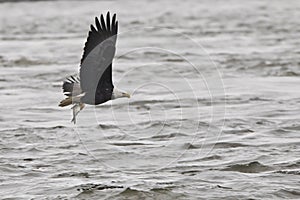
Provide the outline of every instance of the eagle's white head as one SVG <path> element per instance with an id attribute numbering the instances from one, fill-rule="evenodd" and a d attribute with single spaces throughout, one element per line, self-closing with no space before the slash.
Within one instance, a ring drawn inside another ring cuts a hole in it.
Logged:
<path id="1" fill-rule="evenodd" d="M 123 91 L 119 90 L 115 87 L 114 87 L 112 95 L 112 99 L 111 97 L 112 101 L 114 99 L 121 98 L 125 97 L 130 98 L 130 94 L 127 93 Z"/>

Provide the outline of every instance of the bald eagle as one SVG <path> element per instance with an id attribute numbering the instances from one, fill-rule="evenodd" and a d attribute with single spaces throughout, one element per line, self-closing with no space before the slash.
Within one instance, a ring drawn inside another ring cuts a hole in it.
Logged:
<path id="1" fill-rule="evenodd" d="M 60 102 L 59 106 L 64 107 L 72 104 L 73 115 L 72 122 L 76 123 L 76 115 L 84 108 L 85 104 L 94 105 L 98 105 L 117 98 L 130 97 L 128 93 L 117 90 L 114 86 L 112 80 L 112 61 L 114 56 L 118 30 L 118 21 L 116 21 L 116 14 L 113 15 L 111 20 L 110 13 L 108 12 L 105 19 L 102 13 L 100 17 L 101 18 L 95 17 L 95 26 L 90 24 L 90 29 L 84 49 L 82 58 L 80 64 L 79 77 L 75 76 L 70 76 L 62 84 L 63 92 L 67 97 Z"/>

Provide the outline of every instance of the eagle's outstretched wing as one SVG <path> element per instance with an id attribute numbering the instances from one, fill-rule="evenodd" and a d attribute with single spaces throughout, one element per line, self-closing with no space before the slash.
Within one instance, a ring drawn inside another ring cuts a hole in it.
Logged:
<path id="1" fill-rule="evenodd" d="M 112 20 L 110 18 L 110 13 L 108 12 L 105 20 L 103 15 L 100 16 L 100 21 L 96 16 L 95 21 L 96 28 L 92 24 L 89 32 L 87 40 L 85 44 L 83 56 L 81 60 L 80 75 L 80 85 L 83 92 L 85 92 L 86 100 L 89 99 L 88 101 L 97 101 L 97 95 L 104 95 L 103 98 L 110 98 L 113 90 L 112 75 L 112 61 L 115 54 L 115 48 L 117 36 L 118 28 L 118 23 L 116 20 L 116 14 L 113 15 Z"/>

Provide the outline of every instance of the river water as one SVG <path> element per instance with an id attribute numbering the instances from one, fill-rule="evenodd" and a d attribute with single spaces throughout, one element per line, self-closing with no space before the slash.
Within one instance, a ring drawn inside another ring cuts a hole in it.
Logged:
<path id="1" fill-rule="evenodd" d="M 154 1 L 86 1 L 0 2 L 0 101 L 1 105 L 0 124 L 0 199 L 224 199 L 299 199 L 300 149 L 300 36 L 300 1 L 240 1 L 236 0 L 222 1 Z M 58 102 L 64 98 L 60 85 L 66 76 L 76 74 L 89 27 L 95 16 L 108 12 L 117 13 L 119 28 L 116 57 L 113 64 L 113 75 L 115 86 L 131 94 L 131 99 L 120 99 L 97 106 L 88 106 L 78 115 L 77 124 L 71 124 L 71 109 L 58 107 Z"/>

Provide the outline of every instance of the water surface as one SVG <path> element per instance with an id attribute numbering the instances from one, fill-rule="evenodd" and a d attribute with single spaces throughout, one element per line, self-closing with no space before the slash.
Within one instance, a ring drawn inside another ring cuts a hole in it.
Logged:
<path id="1" fill-rule="evenodd" d="M 300 38 L 300 3 L 296 1 L 253 1 L 243 2 L 232 0 L 228 1 L 188 1 L 176 1 L 172 3 L 165 1 L 105 1 L 75 2 L 65 1 L 0 3 L 0 91 L 1 95 L 0 136 L 0 193 L 3 199 L 219 199 L 298 199 L 300 194 L 299 187 L 300 163 L 299 159 L 300 103 Z M 118 14 L 120 35 L 118 37 L 116 58 L 114 62 L 113 74 L 116 87 L 132 93 L 132 99 L 121 99 L 95 107 L 89 105 L 79 115 L 77 125 L 70 123 L 72 110 L 56 106 L 63 97 L 60 84 L 67 75 L 76 74 L 89 27 L 94 17 L 109 10 Z"/>

